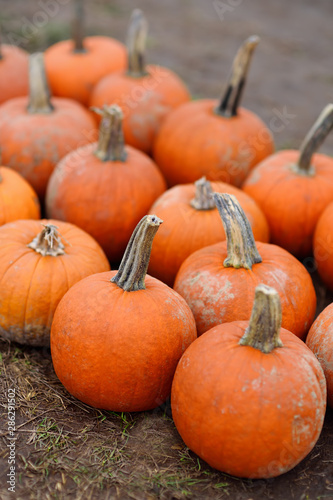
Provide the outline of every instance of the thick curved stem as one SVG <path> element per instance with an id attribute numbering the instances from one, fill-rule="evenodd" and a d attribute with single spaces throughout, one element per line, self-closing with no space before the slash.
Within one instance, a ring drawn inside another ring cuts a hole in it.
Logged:
<path id="1" fill-rule="evenodd" d="M 223 263 L 224 267 L 228 267 L 252 269 L 253 264 L 262 262 L 261 256 L 258 253 L 250 224 L 244 212 L 235 196 L 227 194 L 214 193 L 214 199 L 223 223 L 226 235 L 227 245 L 227 252 L 228 256 Z"/>
<path id="2" fill-rule="evenodd" d="M 135 77 L 141 77 L 147 74 L 145 63 L 145 50 L 147 34 L 148 24 L 143 12 L 139 9 L 135 9 L 132 13 L 129 25 L 127 36 L 128 62 L 128 75 Z"/>
<path id="3" fill-rule="evenodd" d="M 56 226 L 51 224 L 41 225 L 45 227 L 27 246 L 43 256 L 57 256 L 65 254 L 64 248 L 64 244 L 62 243 L 60 235 L 57 230 L 59 228 Z"/>
<path id="4" fill-rule="evenodd" d="M 206 180 L 206 177 L 202 177 L 202 178 L 195 182 L 195 189 L 196 187 L 195 197 L 190 201 L 190 205 L 197 210 L 208 210 L 215 209 L 216 207 L 213 196 L 214 193 L 211 186 L 210 182 Z"/>
<path id="5" fill-rule="evenodd" d="M 163 221 L 155 215 L 148 215 L 143 217 L 136 227 L 131 237 L 126 249 L 117 273 L 110 281 L 116 284 L 125 291 L 133 291 L 145 289 L 145 279 L 148 267 L 153 239 L 160 225 Z"/>
<path id="6" fill-rule="evenodd" d="M 104 105 L 105 106 L 101 109 L 94 107 L 90 108 L 96 113 L 101 115 L 102 119 L 100 123 L 98 145 L 95 154 L 101 161 L 120 161 L 124 162 L 126 160 L 127 156 L 124 143 L 124 138 L 122 126 L 123 114 L 121 108 L 117 105 L 108 106 Z"/>
<path id="7" fill-rule="evenodd" d="M 328 135 L 333 128 L 333 104 L 328 104 L 323 110 L 303 141 L 300 148 L 300 154 L 299 159 L 294 169 L 301 175 L 314 175 L 314 169 L 311 164 L 313 154 L 317 151 Z"/>
<path id="8" fill-rule="evenodd" d="M 216 114 L 226 117 L 232 117 L 237 115 L 238 108 L 244 88 L 253 52 L 261 39 L 257 36 L 253 35 L 248 38 L 241 46 L 236 54 L 226 88 L 223 94 L 219 104 L 215 110 Z"/>
<path id="9" fill-rule="evenodd" d="M 48 114 L 53 112 L 54 108 L 50 100 L 50 90 L 47 81 L 44 63 L 44 54 L 40 52 L 29 55 L 29 102 L 27 108 L 28 113 L 33 114 Z"/>
<path id="10" fill-rule="evenodd" d="M 254 303 L 250 320 L 249 325 L 239 343 L 245 346 L 250 346 L 259 350 L 264 353 L 270 353 L 273 349 L 284 346 L 279 337 L 282 319 L 281 306 L 280 298 L 276 290 L 263 284 L 256 286 Z"/>
<path id="11" fill-rule="evenodd" d="M 74 16 L 72 24 L 72 36 L 74 43 L 74 52 L 78 53 L 82 53 L 86 52 L 84 45 L 84 31 L 83 27 L 84 23 L 84 11 L 83 0 L 74 0 Z"/>

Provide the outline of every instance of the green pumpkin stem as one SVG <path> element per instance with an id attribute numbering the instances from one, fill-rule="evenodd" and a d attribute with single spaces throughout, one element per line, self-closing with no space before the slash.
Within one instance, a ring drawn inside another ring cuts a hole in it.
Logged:
<path id="1" fill-rule="evenodd" d="M 301 144 L 299 158 L 297 163 L 294 167 L 294 171 L 301 175 L 314 175 L 314 168 L 311 164 L 313 154 L 317 151 L 328 135 L 333 128 L 333 104 L 328 104 L 323 110 Z"/>
<path id="2" fill-rule="evenodd" d="M 125 148 L 123 131 L 122 126 L 123 114 L 121 108 L 117 105 L 105 105 L 102 109 L 94 107 L 90 108 L 103 117 L 100 123 L 98 145 L 95 154 L 101 161 L 126 161 L 127 155 Z"/>
<path id="3" fill-rule="evenodd" d="M 235 196 L 227 194 L 214 193 L 214 199 L 223 223 L 226 235 L 227 245 L 227 252 L 228 256 L 223 263 L 224 267 L 228 267 L 252 269 L 253 264 L 263 262 L 258 252 L 250 224 L 244 212 Z"/>
<path id="4" fill-rule="evenodd" d="M 239 343 L 245 346 L 250 346 L 264 353 L 269 353 L 274 349 L 283 346 L 279 336 L 281 327 L 282 318 L 280 298 L 276 290 L 263 284 L 256 286 L 254 303 L 249 324 L 249 325 Z"/>
<path id="5" fill-rule="evenodd" d="M 237 115 L 238 109 L 244 88 L 253 52 L 260 40 L 259 36 L 253 35 L 244 41 L 235 56 L 226 88 L 219 103 L 219 104 L 215 110 L 216 114 L 226 117 L 232 117 Z"/>
<path id="6" fill-rule="evenodd" d="M 203 177 L 194 183 L 196 189 L 195 193 L 195 197 L 190 201 L 190 205 L 197 210 L 208 210 L 215 209 L 216 207 L 213 196 L 213 191 L 210 182 L 205 178 L 207 177 Z"/>
<path id="7" fill-rule="evenodd" d="M 131 16 L 127 35 L 128 63 L 128 75 L 135 78 L 141 77 L 147 75 L 145 60 L 145 50 L 148 26 L 147 21 L 143 13 L 140 9 L 134 9 Z"/>
<path id="8" fill-rule="evenodd" d="M 50 92 L 46 76 L 43 53 L 40 52 L 29 55 L 29 100 L 27 108 L 28 113 L 33 114 L 48 114 L 53 112 L 54 108 L 50 99 Z"/>
<path id="9" fill-rule="evenodd" d="M 74 15 L 72 23 L 72 36 L 74 43 L 74 53 L 85 53 L 86 51 L 84 44 L 84 31 L 83 27 L 84 23 L 84 11 L 83 0 L 74 0 Z"/>
<path id="10" fill-rule="evenodd" d="M 58 231 L 57 232 L 58 227 L 52 224 L 41 225 L 45 227 L 27 246 L 43 256 L 57 256 L 65 254 L 64 245 L 61 240 L 61 237 Z"/>
<path id="11" fill-rule="evenodd" d="M 117 273 L 110 281 L 115 283 L 125 291 L 133 291 L 145 289 L 145 279 L 148 267 L 153 239 L 160 225 L 163 221 L 155 215 L 146 215 L 141 220 L 136 227 L 131 237 L 126 249 Z"/>

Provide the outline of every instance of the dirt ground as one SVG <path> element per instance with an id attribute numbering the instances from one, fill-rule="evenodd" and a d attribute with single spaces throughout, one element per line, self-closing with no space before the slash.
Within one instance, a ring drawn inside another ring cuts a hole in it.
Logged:
<path id="1" fill-rule="evenodd" d="M 243 480 L 231 477 L 210 468 L 183 444 L 174 426 L 168 404 L 154 411 L 135 414 L 120 414 L 92 409 L 71 397 L 56 378 L 48 349 L 29 348 L 0 341 L 0 412 L 0 498 L 35 499 L 186 499 L 221 499 L 244 500 L 289 499 L 306 500 L 333 499 L 333 411 L 328 411 L 322 434 L 315 448 L 305 460 L 289 473 L 272 480 Z M 177 72 L 187 83 L 194 97 L 218 97 L 223 89 L 233 56 L 241 42 L 252 33 L 262 38 L 254 57 L 242 104 L 257 113 L 270 125 L 274 117 L 280 117 L 282 126 L 274 132 L 277 148 L 298 147 L 304 135 L 324 106 L 333 100 L 333 59 L 332 0 L 279 0 L 223 0 L 219 1 L 189 0 L 142 0 L 138 3 L 127 0 L 86 0 L 87 34 L 106 34 L 123 41 L 130 11 L 137 6 L 146 12 L 150 25 L 147 59 L 168 66 Z M 4 41 L 12 40 L 31 51 L 40 50 L 62 38 L 68 37 L 71 8 L 69 0 L 0 0 L 0 15 Z M 16 389 L 16 493 L 9 493 L 6 485 L 8 470 L 7 389 Z M 313 272 L 318 299 L 318 312 L 333 300 Z M 58 6 L 56 15 L 48 15 L 47 21 L 40 13 L 48 2 Z M 333 155 L 333 133 L 320 151 Z M 304 262 L 312 272 L 311 259 Z"/>

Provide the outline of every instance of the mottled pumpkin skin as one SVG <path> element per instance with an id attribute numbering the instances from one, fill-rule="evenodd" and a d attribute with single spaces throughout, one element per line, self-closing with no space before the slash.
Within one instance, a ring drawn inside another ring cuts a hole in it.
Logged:
<path id="1" fill-rule="evenodd" d="M 331 290 L 333 290 L 333 234 L 332 230 L 333 226 L 333 202 L 327 205 L 327 206 L 320 216 L 315 229 L 313 243 L 313 252 L 318 272 L 323 283 Z"/>
<path id="2" fill-rule="evenodd" d="M 240 320 L 250 320 L 256 286 L 261 283 L 275 288 L 279 294 L 281 300 L 282 314 L 282 326 L 291 331 L 300 338 L 304 338 L 313 321 L 316 308 L 316 296 L 310 275 L 301 263 L 289 253 L 278 246 L 256 242 L 258 251 L 263 261 L 252 266 L 252 271 L 242 268 L 224 267 L 223 263 L 227 256 L 227 245 L 225 241 L 202 249 L 194 253 L 184 261 L 175 279 L 174 289 L 183 296 L 189 305 L 195 317 L 198 331 L 198 335 L 219 324 Z"/>
<path id="3" fill-rule="evenodd" d="M 156 136 L 164 119 L 173 109 L 190 100 L 190 94 L 184 83 L 177 75 L 167 68 L 150 65 L 146 67 L 148 74 L 142 77 L 131 77 L 125 72 L 120 72 L 109 75 L 102 79 L 93 90 L 90 102 L 91 106 L 101 107 L 105 104 L 118 104 L 122 109 L 124 113 L 123 129 L 126 143 L 145 152 L 150 153 Z"/>
<path id="4" fill-rule="evenodd" d="M 40 219 L 40 207 L 37 195 L 33 189 L 23 177 L 11 168 L 0 166 L 0 225 L 20 219 Z"/>
<path id="5" fill-rule="evenodd" d="M 253 113 L 243 108 L 239 108 L 237 117 L 227 118 L 216 115 L 214 110 L 219 102 L 209 99 L 190 102 L 184 104 L 170 114 L 163 123 L 154 145 L 153 156 L 166 179 L 169 186 L 193 182 L 205 175 L 208 180 L 224 182 L 238 186 L 242 184 L 251 169 L 258 163 L 273 152 L 274 148 L 273 140 L 270 131 L 262 121 Z"/>
<path id="6" fill-rule="evenodd" d="M 172 287 L 176 276 L 181 265 L 188 256 L 201 248 L 222 241 L 226 238 L 222 223 L 217 208 L 209 210 L 196 210 L 189 204 L 195 195 L 195 184 L 176 186 L 168 190 L 159 197 L 150 209 L 149 213 L 155 214 L 164 221 L 154 239 L 149 266 L 149 273 Z M 265 217 L 255 202 L 248 196 L 240 190 L 226 183 L 211 183 L 213 191 L 232 194 L 236 196 L 248 219 L 252 228 L 256 240 L 265 242 L 269 242 L 269 229 Z"/>
<path id="7" fill-rule="evenodd" d="M 48 216 L 75 224 L 91 234 L 100 244 L 112 262 L 116 262 L 120 260 L 132 233 L 140 219 L 145 215 L 156 198 L 162 194 L 166 188 L 165 182 L 160 172 L 152 160 L 145 154 L 128 146 L 126 150 L 128 154 L 126 161 L 101 161 L 93 154 L 98 145 L 94 143 L 69 154 L 59 163 L 51 177 L 47 190 L 46 203 Z"/>
<path id="8" fill-rule="evenodd" d="M 295 174 L 291 169 L 291 165 L 295 164 L 299 157 L 299 151 L 293 150 L 283 150 L 261 162 L 250 174 L 243 186 L 243 190 L 256 201 L 266 216 L 270 229 L 272 242 L 284 248 L 297 257 L 304 257 L 312 254 L 312 245 L 315 228 L 321 214 L 326 207 L 333 199 L 333 159 L 321 154 L 313 155 L 312 161 L 315 171 L 314 175 L 307 176 Z"/>
<path id="9" fill-rule="evenodd" d="M 8 100 L 21 96 L 26 96 L 28 93 L 28 53 L 16 46 L 6 44 L 2 44 L 1 47 L 2 58 L 0 61 L 0 104 Z"/>
<path id="10" fill-rule="evenodd" d="M 124 291 L 110 280 L 117 272 L 110 272 L 91 276 L 71 288 L 57 308 L 51 332 L 51 351 L 54 368 L 60 380 L 71 394 L 85 403 L 98 408 L 116 411 L 138 411 L 151 409 L 161 405 L 170 394 L 172 380 L 178 362 L 184 351 L 196 337 L 196 330 L 193 315 L 184 300 L 171 289 L 159 281 L 147 275 L 145 281 L 146 289 L 128 292 Z"/>
<path id="11" fill-rule="evenodd" d="M 54 312 L 61 298 L 76 282 L 90 274 L 109 270 L 110 266 L 102 250 L 92 237 L 73 225 L 53 220 L 19 220 L 0 227 L 0 278 L 2 285 L 0 291 L 0 334 L 3 338 L 23 344 L 42 346 L 49 345 L 50 330 Z M 65 254 L 57 256 L 43 256 L 27 246 L 43 229 L 41 223 L 45 224 L 49 223 L 57 226 L 65 247 Z"/>
<path id="12" fill-rule="evenodd" d="M 109 37 L 101 36 L 93 36 L 84 38 L 84 43 L 85 52 L 75 52 L 74 47 L 74 42 L 70 40 L 61 41 L 48 48 L 45 52 L 45 62 L 46 72 L 53 96 L 66 97 L 78 101 L 83 105 L 88 106 L 91 93 L 93 88 L 99 80 L 110 73 L 125 69 L 127 62 L 127 54 L 125 46 L 118 41 Z"/>
<path id="13" fill-rule="evenodd" d="M 31 114 L 27 112 L 28 99 L 23 96 L 4 103 L 0 107 L 0 146 L 2 153 L 2 163 L 12 168 L 21 174 L 33 187 L 41 200 L 44 198 L 47 182 L 56 164 L 70 151 L 91 141 L 91 137 L 96 126 L 91 114 L 78 103 L 69 99 L 57 98 L 50 99 L 55 109 L 51 114 Z"/>
<path id="14" fill-rule="evenodd" d="M 177 428 L 186 445 L 214 468 L 235 476 L 250 478 L 271 478 L 286 472 L 298 464 L 313 448 L 321 432 L 326 408 L 326 384 L 322 370 L 315 357 L 302 341 L 287 330 L 281 329 L 281 337 L 284 347 L 275 349 L 267 355 L 252 347 L 239 345 L 239 341 L 245 332 L 248 322 L 235 322 L 215 327 L 196 340 L 184 354 L 177 368 L 172 387 L 171 401 L 173 418 Z"/>
<path id="15" fill-rule="evenodd" d="M 328 404 L 333 408 L 333 304 L 329 304 L 320 314 L 312 325 L 307 337 L 306 342 L 307 345 L 315 355 L 323 368 L 327 383 L 327 390 Z"/>

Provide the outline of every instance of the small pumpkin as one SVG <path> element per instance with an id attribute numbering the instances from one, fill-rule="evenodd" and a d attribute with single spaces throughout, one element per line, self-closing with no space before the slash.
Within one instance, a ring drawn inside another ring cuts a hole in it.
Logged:
<path id="1" fill-rule="evenodd" d="M 333 292 L 333 202 L 330 202 L 319 217 L 315 230 L 313 242 L 313 252 L 317 269 L 323 283 Z"/>
<path id="2" fill-rule="evenodd" d="M 322 429 L 326 405 L 326 385 L 323 372 L 315 356 L 293 333 L 281 328 L 281 307 L 278 293 L 273 289 L 262 284 L 256 288 L 254 303 L 250 321 L 237 321 L 216 326 L 197 339 L 185 352 L 177 368 L 172 387 L 171 403 L 173 418 L 179 433 L 188 447 L 214 468 L 235 476 L 254 479 L 275 477 L 292 469 L 313 449 Z"/>
<path id="3" fill-rule="evenodd" d="M 73 225 L 53 220 L 20 220 L 0 226 L 0 278 L 2 285 L 0 291 L 0 334 L 3 338 L 23 344 L 39 346 L 49 346 L 50 330 L 54 312 L 61 298 L 76 282 L 92 273 L 107 271 L 110 267 L 103 251 L 91 236 Z"/>
<path id="4" fill-rule="evenodd" d="M 51 331 L 51 353 L 55 371 L 60 380 L 70 393 L 85 403 L 95 407 L 115 411 L 141 411 L 158 407 L 170 395 L 172 379 L 178 362 L 184 351 L 197 336 L 193 315 L 184 300 L 174 291 L 158 280 L 146 275 L 153 237 L 162 221 L 154 215 L 147 215 L 139 222 L 131 238 L 118 271 L 96 274 L 85 279 L 69 290 L 57 308 Z"/>
<path id="5" fill-rule="evenodd" d="M 40 205 L 36 193 L 26 180 L 19 174 L 12 169 L 4 166 L 0 166 L 0 226 L 12 221 L 20 219 L 40 219 Z"/>
<path id="6" fill-rule="evenodd" d="M 126 71 L 120 71 L 109 75 L 100 80 L 94 89 L 91 96 L 90 105 L 96 107 L 101 107 L 105 104 L 117 104 L 124 110 L 124 131 L 125 139 L 128 144 L 145 152 L 150 153 L 157 133 L 167 114 L 172 110 L 190 99 L 190 95 L 185 85 L 177 75 L 169 69 L 155 65 L 146 66 L 144 53 L 147 29 L 147 22 L 141 10 L 135 9 L 132 15 L 129 28 L 127 44 L 128 48 L 128 67 Z"/>
<path id="7" fill-rule="evenodd" d="M 22 49 L 13 45 L 5 44 L 0 44 L 0 104 L 10 99 L 21 96 L 26 96 L 28 93 L 28 53 Z"/>
<path id="8" fill-rule="evenodd" d="M 98 81 L 106 75 L 113 72 L 125 69 L 126 65 L 126 48 L 122 43 L 110 37 L 104 36 L 93 36 L 83 37 L 84 12 L 82 0 L 74 0 L 75 15 L 73 35 L 73 40 L 64 40 L 56 43 L 50 47 L 45 52 L 45 60 L 46 70 L 51 89 L 53 95 L 73 99 L 86 106 L 88 105 L 92 89 Z"/>
<path id="9" fill-rule="evenodd" d="M 183 261 L 195 251 L 206 246 L 225 240 L 225 234 L 218 211 L 213 198 L 213 191 L 220 192 L 225 192 L 236 196 L 249 220 L 255 237 L 258 241 L 269 242 L 269 229 L 264 215 L 253 200 L 240 190 L 226 183 L 218 182 L 212 184 L 203 177 L 194 184 L 179 185 L 169 189 L 158 198 L 150 209 L 150 213 L 155 213 L 165 221 L 154 239 L 149 267 L 149 273 L 172 287 L 176 276 Z"/>
<path id="10" fill-rule="evenodd" d="M 321 214 L 326 207 L 333 199 L 333 159 L 326 155 L 315 153 L 333 126 L 333 104 L 329 104 L 323 111 L 305 138 L 299 150 L 282 150 L 262 161 L 250 174 L 243 185 L 243 190 L 251 196 L 258 204 L 266 216 L 271 232 L 271 241 L 287 250 L 299 258 L 309 256 L 312 252 L 312 245 L 315 228 Z"/>
<path id="11" fill-rule="evenodd" d="M 154 201 L 167 188 L 162 175 L 152 160 L 142 152 L 124 144 L 122 129 L 122 111 L 117 105 L 112 106 L 104 106 L 103 110 L 95 110 L 103 115 L 100 127 L 99 142 L 88 145 L 70 153 L 57 166 L 50 179 L 47 191 L 46 202 L 48 216 L 54 218 L 74 223 L 92 235 L 100 244 L 112 262 L 119 262 L 136 225 L 147 212 Z"/>
<path id="12" fill-rule="evenodd" d="M 186 103 L 170 113 L 162 125 L 153 147 L 153 156 L 170 186 L 192 182 L 205 175 L 208 180 L 221 181 L 238 186 L 242 184 L 250 170 L 258 163 L 273 152 L 274 147 L 271 133 L 259 117 L 249 110 L 239 107 L 240 99 L 246 81 L 246 77 L 252 54 L 259 41 L 258 37 L 252 36 L 245 41 L 236 55 L 226 89 L 220 102 L 212 99 L 200 99 Z"/>
<path id="13" fill-rule="evenodd" d="M 30 97 L 19 97 L 10 100 L 0 106 L 0 146 L 2 153 L 2 163 L 12 168 L 21 174 L 32 186 L 42 202 L 48 180 L 57 162 L 70 151 L 91 141 L 91 135 L 95 130 L 95 123 L 89 112 L 78 103 L 69 99 L 57 98 L 50 99 L 48 86 L 46 80 L 42 53 L 31 54 L 29 71 L 30 83 Z"/>
<path id="14" fill-rule="evenodd" d="M 195 317 L 199 335 L 216 325 L 237 320 L 246 320 L 250 318 L 256 285 L 264 283 L 277 288 L 282 304 L 282 326 L 291 331 L 300 338 L 304 338 L 313 321 L 316 309 L 316 295 L 310 275 L 302 264 L 284 249 L 274 245 L 254 241 L 252 230 L 241 206 L 233 195 L 215 193 L 214 198 L 222 219 L 226 235 L 226 241 L 209 246 L 195 252 L 184 261 L 176 277 L 174 289 L 183 296 L 189 305 Z"/>

